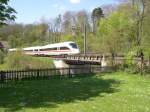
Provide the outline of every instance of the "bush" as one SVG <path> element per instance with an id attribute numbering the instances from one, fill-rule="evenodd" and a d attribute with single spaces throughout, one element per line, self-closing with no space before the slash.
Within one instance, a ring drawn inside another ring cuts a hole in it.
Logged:
<path id="1" fill-rule="evenodd" d="M 0 50 L 0 64 L 3 64 L 5 55 L 3 51 Z"/>
<path id="2" fill-rule="evenodd" d="M 48 60 L 50 61 L 41 58 L 39 59 L 38 57 L 34 57 L 27 55 L 26 55 L 21 52 L 16 52 L 8 54 L 7 58 L 6 59 L 7 70 L 8 69 L 14 70 L 15 69 L 19 70 L 22 69 L 20 70 L 24 69 L 22 70 L 36 69 L 50 68 L 52 65 L 51 60 Z"/>
<path id="3" fill-rule="evenodd" d="M 135 63 L 134 58 L 136 54 L 137 53 L 132 51 L 128 53 L 125 58 L 126 58 L 126 59 L 123 66 L 126 72 L 133 73 L 137 73 L 141 70 L 138 69 L 140 69 L 138 65 Z"/>

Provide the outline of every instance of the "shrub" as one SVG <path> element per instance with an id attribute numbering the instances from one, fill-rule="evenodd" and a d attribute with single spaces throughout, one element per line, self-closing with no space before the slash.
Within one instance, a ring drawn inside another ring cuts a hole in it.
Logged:
<path id="1" fill-rule="evenodd" d="M 0 50 L 0 64 L 3 64 L 5 55 L 3 51 Z"/>
<path id="2" fill-rule="evenodd" d="M 40 60 L 38 57 L 34 57 L 27 55 L 26 55 L 21 52 L 16 52 L 8 54 L 7 59 L 6 57 L 6 61 L 7 69 L 15 69 L 19 70 L 17 69 L 21 70 L 19 69 L 23 70 L 21 69 L 25 70 L 32 69 L 38 69 L 49 68 L 53 65 L 52 64 L 50 60 L 48 61 L 44 59 L 40 58 Z"/>
<path id="3" fill-rule="evenodd" d="M 139 68 L 137 64 L 136 64 L 134 59 L 136 52 L 135 52 L 132 51 L 128 53 L 125 58 L 126 58 L 126 59 L 123 66 L 126 72 L 133 73 L 138 73 L 139 72 Z"/>

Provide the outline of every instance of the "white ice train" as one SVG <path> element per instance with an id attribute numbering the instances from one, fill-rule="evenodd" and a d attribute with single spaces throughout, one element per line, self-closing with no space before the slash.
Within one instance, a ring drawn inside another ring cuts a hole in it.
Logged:
<path id="1" fill-rule="evenodd" d="M 72 55 L 80 53 L 80 51 L 77 45 L 76 44 L 76 43 L 69 41 L 70 42 L 65 42 L 52 44 L 44 45 L 46 46 L 41 46 L 29 47 L 21 49 L 21 52 L 22 50 L 25 54 L 32 55 L 43 55 L 47 56 L 56 55 Z M 13 52 L 18 50 L 20 49 L 16 49 L 16 48 L 14 49 L 9 49 L 9 52 Z"/>

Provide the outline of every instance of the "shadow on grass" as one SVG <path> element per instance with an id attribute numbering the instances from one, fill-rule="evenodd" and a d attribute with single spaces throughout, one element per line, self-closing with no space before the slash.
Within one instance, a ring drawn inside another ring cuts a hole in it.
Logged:
<path id="1" fill-rule="evenodd" d="M 78 101 L 84 101 L 97 96 L 103 97 L 102 93 L 110 94 L 118 91 L 117 87 L 120 83 L 121 82 L 111 79 L 104 79 L 100 77 L 92 76 L 88 76 L 86 77 L 76 77 L 68 79 L 68 78 L 61 79 L 42 80 L 38 80 L 24 81 L 15 83 L 11 83 L 10 88 L 9 86 L 5 88 L 0 88 L 0 108 L 6 108 L 8 112 L 9 111 L 13 112 L 14 111 L 20 110 L 23 108 L 37 108 L 44 107 L 53 108 L 57 107 L 58 104 L 68 103 Z"/>

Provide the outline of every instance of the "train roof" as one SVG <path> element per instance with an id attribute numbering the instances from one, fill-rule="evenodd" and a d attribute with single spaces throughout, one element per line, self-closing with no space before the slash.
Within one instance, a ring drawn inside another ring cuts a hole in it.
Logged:
<path id="1" fill-rule="evenodd" d="M 18 49 L 15 48 L 11 48 L 13 49 L 8 49 L 8 51 L 16 51 Z"/>
<path id="2" fill-rule="evenodd" d="M 41 46 L 41 50 L 42 49 L 49 47 L 61 47 L 67 45 L 71 43 L 75 43 L 76 42 L 69 41 L 68 42 L 64 42 L 52 44 L 44 45 L 46 46 Z"/>
<path id="3" fill-rule="evenodd" d="M 39 46 L 31 47 L 22 48 L 22 50 L 28 50 L 39 49 L 43 49 L 51 47 L 60 47 L 65 46 L 71 43 L 76 43 L 72 41 L 68 41 L 66 42 L 56 43 L 52 44 L 48 44 L 43 46 Z M 9 49 L 9 51 L 15 51 L 19 49 L 16 48 L 12 48 L 14 49 Z"/>
<path id="4" fill-rule="evenodd" d="M 46 46 L 55 45 L 59 45 L 66 44 L 75 43 L 71 41 L 67 41 L 69 42 L 64 42 L 51 44 L 44 45 Z"/>
<path id="5" fill-rule="evenodd" d="M 30 50 L 35 49 L 39 49 L 43 46 L 34 46 L 36 47 L 31 47 L 23 48 L 23 50 Z"/>
<path id="6" fill-rule="evenodd" d="M 71 41 L 67 41 L 69 42 L 64 42 L 52 44 L 48 44 L 44 46 L 39 46 L 31 47 L 23 48 L 23 50 L 27 50 L 38 49 L 43 49 L 51 47 L 61 47 L 67 45 L 65 44 L 75 43 Z"/>

